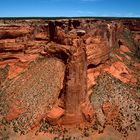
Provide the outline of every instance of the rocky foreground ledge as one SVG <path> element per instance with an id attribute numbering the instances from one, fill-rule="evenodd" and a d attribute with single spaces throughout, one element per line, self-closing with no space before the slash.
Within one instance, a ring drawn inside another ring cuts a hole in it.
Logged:
<path id="1" fill-rule="evenodd" d="M 134 139 L 138 140 L 140 128 L 140 19 L 110 19 L 112 20 L 93 18 L 70 18 L 68 19 L 59 19 L 55 20 L 47 19 L 0 19 L 0 131 L 0 137 L 4 139 L 6 136 L 12 139 L 16 139 L 16 133 L 27 134 L 34 130 L 46 132 L 48 137 L 60 139 L 65 138 L 66 132 L 68 138 L 77 139 L 87 137 L 90 139 L 94 138 L 95 134 L 102 133 L 104 134 L 104 130 L 109 127 L 119 136 L 113 139 Z M 68 128 L 68 126 L 72 129 L 77 129 L 75 137 Z M 64 134 L 62 131 L 67 130 Z M 14 130 L 16 132 L 10 132 Z"/>

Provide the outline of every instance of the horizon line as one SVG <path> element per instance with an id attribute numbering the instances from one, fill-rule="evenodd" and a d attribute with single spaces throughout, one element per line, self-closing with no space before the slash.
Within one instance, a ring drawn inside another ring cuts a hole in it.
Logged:
<path id="1" fill-rule="evenodd" d="M 140 17 L 126 16 L 49 16 L 51 17 L 47 16 L 13 16 L 1 17 L 0 15 L 0 19 L 45 19 L 43 20 L 48 19 L 56 19 L 54 18 L 59 19 L 68 19 L 75 18 L 73 19 L 80 18 L 96 18 L 105 19 L 103 18 L 110 19 L 108 18 L 115 19 L 140 19 Z"/>

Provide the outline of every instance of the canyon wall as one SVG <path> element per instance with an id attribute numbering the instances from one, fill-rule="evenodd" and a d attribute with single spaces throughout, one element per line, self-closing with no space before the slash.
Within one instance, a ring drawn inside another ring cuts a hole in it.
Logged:
<path id="1" fill-rule="evenodd" d="M 120 19 L 112 20 L 89 18 L 80 18 L 78 19 L 60 19 L 56 20 L 34 19 L 0 19 L 0 97 L 1 121 L 14 122 L 14 125 L 20 130 L 27 130 L 39 124 L 42 118 L 46 118 L 50 124 L 72 124 L 86 122 L 90 122 L 95 123 L 98 119 L 102 130 L 106 124 L 115 125 L 110 121 L 112 117 L 118 117 L 119 111 L 115 114 L 113 109 L 119 110 L 122 106 L 124 108 L 126 104 L 119 107 L 120 100 L 117 98 L 121 98 L 128 101 L 117 92 L 123 92 L 116 89 L 117 87 L 119 90 L 119 81 L 126 86 L 124 92 L 129 96 L 129 92 L 134 93 L 134 98 L 130 103 L 135 102 L 136 108 L 139 107 L 139 74 L 140 66 L 139 62 L 140 54 L 140 20 L 128 19 Z M 137 118 L 139 118 L 140 111 L 136 109 L 132 115 L 137 114 Z M 118 79 L 116 86 L 112 83 L 113 78 Z M 110 89 L 106 87 L 106 84 L 110 85 Z M 107 94 L 111 91 L 112 96 Z M 126 85 L 130 85 L 131 86 L 127 88 Z M 103 94 L 104 90 L 107 91 Z"/>

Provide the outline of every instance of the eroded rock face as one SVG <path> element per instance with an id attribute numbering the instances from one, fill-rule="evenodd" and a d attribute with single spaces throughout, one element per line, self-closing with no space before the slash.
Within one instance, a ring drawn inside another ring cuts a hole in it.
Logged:
<path id="1" fill-rule="evenodd" d="M 120 114 L 126 116 L 131 110 L 125 103 L 127 100 L 129 105 L 135 102 L 136 104 L 134 111 L 130 116 L 129 119 L 133 118 L 135 125 L 139 120 L 139 110 L 137 109 L 139 106 L 139 82 L 140 78 L 139 67 L 139 52 L 140 48 L 139 43 L 140 39 L 139 34 L 139 21 L 128 20 L 113 20 L 107 21 L 104 19 L 87 19 L 73 19 L 51 20 L 1 20 L 0 31 L 0 100 L 1 114 L 0 119 L 11 122 L 20 130 L 30 129 L 40 122 L 41 118 L 49 118 L 49 122 L 53 122 L 61 124 L 74 124 L 88 121 L 92 123 L 98 122 L 97 124 L 100 133 L 107 124 L 113 126 L 123 134 L 127 127 L 132 124 L 124 118 L 122 124 L 113 125 L 119 120 Z M 136 94 L 135 96 L 129 94 L 129 92 Z M 135 113 L 138 119 L 134 119 Z M 122 93 L 126 92 L 126 96 Z M 126 135 L 129 133 L 125 131 Z"/>

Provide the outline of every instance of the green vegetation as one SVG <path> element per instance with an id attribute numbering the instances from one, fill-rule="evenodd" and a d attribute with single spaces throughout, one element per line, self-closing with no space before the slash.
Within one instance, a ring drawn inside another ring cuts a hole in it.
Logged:
<path id="1" fill-rule="evenodd" d="M 91 135 L 86 131 L 85 130 L 84 135 L 85 137 L 89 137 Z"/>
<path id="2" fill-rule="evenodd" d="M 0 129 L 1 140 L 8 140 L 10 138 L 9 135 L 10 134 L 6 129 L 6 128 L 1 129 L 3 130 Z"/>
<path id="3" fill-rule="evenodd" d="M 92 127 L 93 130 L 98 130 L 98 125 L 96 124 L 95 123 Z"/>

